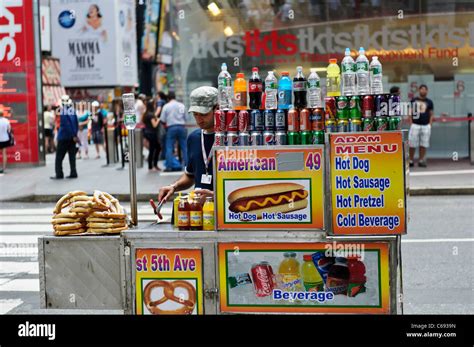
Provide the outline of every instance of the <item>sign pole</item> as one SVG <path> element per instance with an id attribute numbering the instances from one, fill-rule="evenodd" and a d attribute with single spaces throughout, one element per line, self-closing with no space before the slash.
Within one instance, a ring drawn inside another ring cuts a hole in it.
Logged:
<path id="1" fill-rule="evenodd" d="M 399 288 L 400 292 L 399 297 L 401 313 L 403 316 L 403 302 L 404 298 L 403 291 L 403 273 L 402 260 L 401 239 L 401 235 L 397 235 L 397 249 L 399 272 L 398 270 L 399 276 L 400 286 Z"/>
<path id="2" fill-rule="evenodd" d="M 136 227 L 138 223 L 137 212 L 137 204 L 136 181 L 136 164 L 135 141 L 135 130 L 137 119 L 135 109 L 135 98 L 133 93 L 122 94 L 122 100 L 124 108 L 124 122 L 126 126 L 128 131 L 129 151 L 129 171 L 130 195 L 131 223 Z"/>

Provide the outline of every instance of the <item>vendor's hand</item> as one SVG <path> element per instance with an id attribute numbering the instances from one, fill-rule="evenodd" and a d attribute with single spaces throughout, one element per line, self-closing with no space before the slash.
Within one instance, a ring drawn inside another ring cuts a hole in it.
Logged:
<path id="1" fill-rule="evenodd" d="M 170 185 L 168 186 L 161 187 L 158 194 L 158 201 L 159 203 L 164 200 L 165 202 L 173 195 L 175 191 L 175 187 Z"/>
<path id="2" fill-rule="evenodd" d="M 213 191 L 206 189 L 201 189 L 194 191 L 199 194 L 201 206 L 202 205 L 205 203 L 207 197 L 213 197 L 214 195 Z"/>

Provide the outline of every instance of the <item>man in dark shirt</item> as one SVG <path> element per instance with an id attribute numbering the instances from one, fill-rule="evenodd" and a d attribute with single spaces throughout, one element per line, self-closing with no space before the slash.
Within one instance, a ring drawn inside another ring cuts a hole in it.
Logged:
<path id="1" fill-rule="evenodd" d="M 62 163 L 67 152 L 68 153 L 70 165 L 70 175 L 66 178 L 76 178 L 78 177 L 76 169 L 76 157 L 78 138 L 77 136 L 78 132 L 78 119 L 71 99 L 65 94 L 62 99 L 60 118 L 60 124 L 57 139 L 58 144 L 55 161 L 55 169 L 56 175 L 49 178 L 54 179 L 63 179 L 64 177 L 62 166 Z"/>
<path id="2" fill-rule="evenodd" d="M 188 136 L 187 143 L 188 156 L 184 174 L 174 183 L 168 186 L 163 187 L 159 190 L 158 201 L 167 200 L 177 191 L 189 189 L 194 183 L 195 187 L 200 189 L 200 194 L 202 201 L 208 196 L 213 196 L 213 173 L 212 150 L 214 142 L 214 111 L 217 107 L 217 98 L 218 92 L 216 88 L 212 87 L 199 87 L 191 92 L 190 98 L 191 106 L 188 112 L 192 113 L 200 129 L 195 130 Z"/>
<path id="3" fill-rule="evenodd" d="M 432 100 L 427 98 L 428 89 L 427 86 L 422 84 L 419 88 L 419 96 L 415 98 L 411 101 L 412 105 L 412 117 L 408 117 L 411 121 L 411 125 L 409 133 L 409 143 L 410 167 L 414 167 L 414 158 L 416 150 L 419 146 L 419 167 L 427 167 L 425 156 L 428 147 L 429 147 L 431 132 L 431 126 L 433 119 L 433 114 L 434 106 Z"/>
<path id="4" fill-rule="evenodd" d="M 91 107 L 92 105 L 91 127 L 92 139 L 95 145 L 97 154 L 96 159 L 100 159 L 100 148 L 104 146 L 104 127 L 106 123 L 106 114 L 104 114 L 104 110 L 101 109 L 98 101 L 93 101 Z M 105 149 L 104 150 L 105 153 Z"/>

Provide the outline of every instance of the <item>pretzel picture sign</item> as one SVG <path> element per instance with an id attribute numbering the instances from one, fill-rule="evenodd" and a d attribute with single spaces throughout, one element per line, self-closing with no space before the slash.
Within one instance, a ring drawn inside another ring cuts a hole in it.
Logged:
<path id="1" fill-rule="evenodd" d="M 136 314 L 178 315 L 183 314 L 203 314 L 203 282 L 202 249 L 164 249 L 154 248 L 152 249 L 137 249 L 135 255 L 135 282 Z"/>

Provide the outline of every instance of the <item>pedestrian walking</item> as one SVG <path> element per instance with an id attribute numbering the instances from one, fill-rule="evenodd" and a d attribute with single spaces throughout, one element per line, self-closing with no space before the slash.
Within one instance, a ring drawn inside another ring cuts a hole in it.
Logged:
<path id="1" fill-rule="evenodd" d="M 146 112 L 142 121 L 145 125 L 144 132 L 144 136 L 148 142 L 149 146 L 148 163 L 149 171 L 160 171 L 158 165 L 158 161 L 161 148 L 159 141 L 158 134 L 158 128 L 160 120 L 156 115 L 154 108 L 155 104 L 154 100 L 149 100 L 147 104 L 147 108 Z"/>
<path id="2" fill-rule="evenodd" d="M 70 175 L 66 178 L 77 178 L 78 176 L 76 169 L 76 159 L 77 145 L 79 144 L 79 140 L 77 136 L 78 132 L 78 118 L 71 99 L 67 95 L 63 95 L 61 99 L 60 118 L 60 124 L 57 137 L 57 142 L 58 142 L 55 161 L 55 176 L 49 177 L 52 179 L 63 179 L 64 177 L 62 166 L 62 163 L 67 152 L 69 157 L 70 169 Z"/>
<path id="3" fill-rule="evenodd" d="M 0 108 L 0 148 L 2 151 L 2 155 L 3 161 L 2 168 L 0 171 L 1 174 L 5 173 L 6 168 L 7 164 L 7 148 L 14 145 L 14 141 L 12 129 L 9 120 L 4 117 L 4 112 Z"/>
<path id="4" fill-rule="evenodd" d="M 430 145 L 431 127 L 434 115 L 433 117 L 434 106 L 433 101 L 427 98 L 428 88 L 426 85 L 422 84 L 419 88 L 419 96 L 411 100 L 412 108 L 412 117 L 409 117 L 411 124 L 409 132 L 409 145 L 410 167 L 414 167 L 414 158 L 417 148 L 419 148 L 419 160 L 418 165 L 421 167 L 427 167 L 426 158 L 426 152 Z"/>
<path id="5" fill-rule="evenodd" d="M 158 127 L 158 137 L 161 148 L 160 156 L 159 160 L 165 160 L 166 136 L 166 129 L 163 123 L 163 122 L 160 121 Z M 164 105 L 165 105 L 167 101 L 167 97 L 166 94 L 161 91 L 157 93 L 156 100 L 155 111 L 155 115 L 159 120 L 160 118 L 162 113 L 162 109 Z"/>
<path id="6" fill-rule="evenodd" d="M 187 132 L 185 127 L 186 117 L 185 106 L 180 102 L 176 101 L 174 92 L 170 92 L 168 96 L 169 102 L 163 106 L 162 113 L 160 120 L 166 125 L 166 160 L 165 164 L 166 168 L 165 171 L 183 171 L 183 164 L 174 155 L 175 142 L 177 142 L 182 152 L 182 159 L 185 164 L 187 161 L 187 148 L 186 144 Z"/>
<path id="7" fill-rule="evenodd" d="M 101 147 L 105 154 L 104 143 L 104 127 L 107 120 L 100 106 L 99 102 L 93 101 L 91 107 L 92 105 L 91 127 L 92 139 L 95 145 L 96 151 L 96 159 L 100 159 L 100 153 Z"/>
<path id="8" fill-rule="evenodd" d="M 53 129 L 54 131 L 55 121 L 55 116 L 51 105 L 47 105 L 49 106 L 45 106 L 43 114 L 43 124 L 45 144 L 45 149 L 46 153 L 54 153 L 55 149 L 54 138 Z"/>

